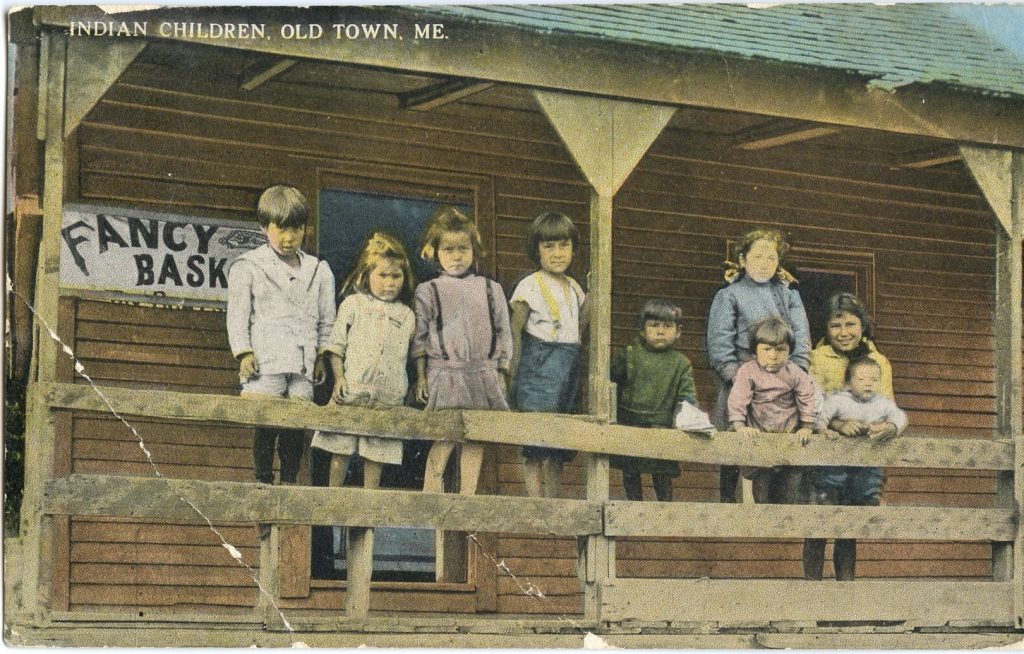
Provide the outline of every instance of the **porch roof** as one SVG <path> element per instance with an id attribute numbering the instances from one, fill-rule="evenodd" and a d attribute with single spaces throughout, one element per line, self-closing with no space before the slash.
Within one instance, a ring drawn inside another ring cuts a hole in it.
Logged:
<path id="1" fill-rule="evenodd" d="M 956 9 L 940 4 L 903 4 L 885 7 L 872 4 L 795 4 L 759 7 L 735 4 L 641 5 L 506 5 L 430 7 L 424 11 L 485 23 L 509 26 L 544 33 L 560 33 L 626 43 L 714 53 L 850 72 L 866 77 L 868 84 L 889 90 L 916 83 L 945 85 L 997 94 L 1024 96 L 1024 60 L 988 33 L 955 13 Z M 1024 6 L 1012 9 L 1024 24 Z"/>

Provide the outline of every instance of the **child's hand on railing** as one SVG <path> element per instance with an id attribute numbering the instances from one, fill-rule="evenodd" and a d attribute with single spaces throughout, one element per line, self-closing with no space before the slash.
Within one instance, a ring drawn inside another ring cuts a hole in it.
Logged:
<path id="1" fill-rule="evenodd" d="M 334 403 L 342 404 L 346 388 L 344 377 L 340 377 L 335 380 L 332 396 Z"/>
<path id="2" fill-rule="evenodd" d="M 422 377 L 417 380 L 416 387 L 416 397 L 417 401 L 423 404 L 426 404 L 428 400 L 428 387 L 426 377 Z"/>
<path id="3" fill-rule="evenodd" d="M 811 441 L 813 436 L 813 432 L 812 428 L 808 427 L 803 427 L 799 429 L 793 434 L 799 439 L 801 446 L 805 446 Z"/>
<path id="4" fill-rule="evenodd" d="M 752 437 L 756 436 L 759 432 L 757 428 L 744 425 L 738 422 L 734 422 L 732 426 L 732 430 L 738 434 L 743 436 Z"/>
<path id="5" fill-rule="evenodd" d="M 316 358 L 314 366 L 314 385 L 320 385 L 326 381 L 326 375 L 327 367 L 325 359 L 323 355 L 321 355 Z"/>
<path id="6" fill-rule="evenodd" d="M 897 428 L 895 424 L 889 422 L 879 421 L 869 423 L 867 435 L 872 441 L 885 441 L 897 436 Z"/>

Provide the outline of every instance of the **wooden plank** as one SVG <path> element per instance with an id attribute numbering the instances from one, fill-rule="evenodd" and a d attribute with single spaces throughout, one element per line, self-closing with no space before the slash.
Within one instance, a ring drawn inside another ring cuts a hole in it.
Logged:
<path id="1" fill-rule="evenodd" d="M 759 580 L 657 579 L 618 579 L 607 581 L 602 590 L 606 620 L 676 620 L 680 621 L 757 622 L 780 620 L 803 620 L 842 621 L 865 620 L 903 621 L 923 625 L 943 625 L 952 620 L 986 620 L 1001 624 L 1012 624 L 1012 584 L 1003 582 L 882 581 L 820 582 Z"/>
<path id="2" fill-rule="evenodd" d="M 258 572 L 258 593 L 254 607 L 257 615 L 268 614 L 280 597 L 280 571 L 281 567 L 280 546 L 280 524 L 268 525 L 269 533 L 258 540 L 260 562 Z M 261 531 L 263 527 L 258 527 Z"/>
<path id="3" fill-rule="evenodd" d="M 366 616 L 370 606 L 370 582 L 373 566 L 373 552 L 374 532 L 373 528 L 364 528 L 357 527 L 346 529 L 348 572 L 345 602 L 345 608 L 346 616 L 357 618 Z"/>
<path id="4" fill-rule="evenodd" d="M 203 396 L 198 400 L 191 394 L 163 391 L 149 391 L 104 387 L 103 394 L 119 414 L 192 421 L 205 421 L 249 425 L 259 425 L 311 429 L 321 428 L 355 434 L 366 434 L 405 439 L 432 440 L 462 440 L 462 431 L 458 412 L 447 410 L 424 412 L 405 407 L 382 410 L 332 404 L 324 407 L 301 401 L 262 397 L 257 399 L 228 396 Z M 72 384 L 51 384 L 44 388 L 51 407 L 107 413 L 111 409 L 91 387 Z"/>
<path id="5" fill-rule="evenodd" d="M 77 475 L 49 481 L 42 504 L 47 513 L 54 514 L 118 516 L 192 522 L 199 517 L 183 498 L 199 507 L 211 522 L 261 522 L 283 524 L 335 524 L 345 526 L 403 526 L 465 531 L 531 533 L 574 536 L 601 533 L 601 505 L 578 500 L 425 494 L 414 492 L 328 487 L 271 486 L 235 482 L 208 482 L 178 479 L 89 475 Z"/>
<path id="6" fill-rule="evenodd" d="M 406 407 L 384 410 L 335 405 L 323 407 L 282 399 L 253 399 L 225 396 L 204 396 L 200 403 L 190 394 L 161 391 L 144 391 L 106 387 L 102 392 L 121 415 L 145 415 L 149 417 L 314 429 L 323 426 L 348 432 L 422 440 L 462 440 L 461 423 L 465 423 L 469 440 L 517 445 L 535 444 L 613 454 L 623 454 L 702 463 L 748 465 L 861 465 L 870 466 L 956 468 L 1000 470 L 1011 468 L 1012 447 L 1009 443 L 964 439 L 898 438 L 883 444 L 847 439 L 816 439 L 806 447 L 789 441 L 780 444 L 778 434 L 743 437 L 730 432 L 709 440 L 672 429 L 648 429 L 601 423 L 578 416 L 543 414 L 518 414 L 510 412 L 451 411 L 421 412 Z M 79 385 L 53 384 L 44 387 L 49 404 L 56 408 L 106 412 L 109 408 L 93 389 Z M 957 416 L 946 416 L 946 424 Z"/>
<path id="7" fill-rule="evenodd" d="M 466 410 L 462 414 L 468 439 L 514 445 L 538 444 L 609 454 L 629 455 L 699 463 L 766 466 L 781 465 L 843 465 L 1003 470 L 1012 468 L 1013 449 L 1011 443 L 1000 441 L 906 437 L 895 439 L 883 444 L 851 439 L 835 439 L 815 438 L 807 447 L 770 433 L 747 437 L 731 432 L 722 432 L 710 439 L 671 429 L 649 429 L 602 423 L 579 416 L 540 414 L 497 413 Z"/>
<path id="8" fill-rule="evenodd" d="M 73 611 L 77 605 L 128 606 L 138 607 L 153 606 L 177 606 L 179 609 L 193 604 L 227 606 L 242 606 L 253 607 L 257 599 L 257 588 L 251 583 L 246 587 L 238 587 L 203 585 L 186 587 L 170 586 L 150 586 L 107 584 L 73 584 L 71 588 L 71 605 Z"/>
<path id="9" fill-rule="evenodd" d="M 826 649 L 857 650 L 873 650 L 878 651 L 903 649 L 960 650 L 1004 649 L 1019 642 L 1019 635 L 1004 633 L 949 633 L 872 634 L 868 633 L 790 634 L 775 633 L 777 634 L 761 633 L 753 637 L 756 646 L 777 649 L 821 650 Z"/>
<path id="10" fill-rule="evenodd" d="M 311 527 L 306 525 L 293 525 L 280 528 L 280 556 L 281 562 L 279 566 L 279 593 L 281 597 L 293 598 L 308 597 L 310 592 L 311 564 Z"/>
<path id="11" fill-rule="evenodd" d="M 1006 540 L 1016 532 L 1016 519 L 1013 511 L 1004 509 L 965 509 L 891 506 L 877 507 L 816 506 L 691 503 L 681 502 L 663 503 L 610 501 L 605 504 L 605 534 L 610 536 L 747 537 L 782 538 L 847 538 L 992 541 Z"/>
<path id="12" fill-rule="evenodd" d="M 185 545 L 190 546 L 211 546 L 220 549 L 222 545 L 219 536 L 204 522 L 200 524 L 178 524 L 161 522 L 131 521 L 115 518 L 93 517 L 78 517 L 73 520 L 72 529 L 72 539 L 76 544 L 87 543 L 117 543 L 144 548 L 148 543 L 160 550 L 165 546 Z M 226 540 L 239 548 L 258 547 L 251 525 L 214 524 L 216 528 Z M 165 548 L 173 551 L 174 546 Z"/>
<path id="13" fill-rule="evenodd" d="M 77 563 L 107 563 L 114 562 L 134 564 L 179 565 L 189 565 L 212 566 L 234 564 L 234 560 L 222 545 L 172 545 L 160 543 L 140 542 L 119 543 L 101 542 L 72 542 L 70 550 L 71 561 Z M 258 547 L 244 546 L 229 536 L 224 537 L 241 553 L 243 562 L 252 567 L 258 567 Z M 308 565 L 305 574 L 308 586 Z M 252 530 L 251 525 L 246 531 L 251 534 Z"/>

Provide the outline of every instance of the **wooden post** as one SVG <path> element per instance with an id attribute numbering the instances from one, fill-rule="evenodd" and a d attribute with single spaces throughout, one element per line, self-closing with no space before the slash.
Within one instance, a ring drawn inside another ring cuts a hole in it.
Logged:
<path id="1" fill-rule="evenodd" d="M 346 616 L 350 618 L 357 617 L 366 617 L 369 611 L 370 587 L 373 564 L 372 552 L 373 550 L 374 532 L 373 528 L 351 527 L 346 530 L 347 552 Z"/>
<path id="2" fill-rule="evenodd" d="M 281 530 L 280 525 L 272 524 L 268 535 L 259 540 L 260 554 L 259 581 L 261 591 L 258 597 L 256 607 L 257 615 L 262 616 L 270 623 L 276 620 L 277 616 L 271 613 L 276 613 L 272 607 L 280 597 L 280 570 Z"/>
<path id="3" fill-rule="evenodd" d="M 1021 508 L 1024 504 L 1024 475 L 1020 474 L 1024 460 L 1024 393 L 1022 341 L 1024 337 L 1024 312 L 1022 308 L 1022 246 L 1024 242 L 1024 154 L 1015 151 L 964 146 L 960 149 L 964 159 L 997 217 L 996 240 L 994 340 L 995 362 L 996 425 L 998 438 L 1013 438 L 1015 448 L 1013 472 L 1002 472 L 997 476 L 996 506 L 1016 507 L 1018 519 L 1017 533 L 1013 543 L 993 543 L 993 577 L 999 581 L 1014 580 L 1014 622 L 1017 627 L 1024 626 L 1024 536 L 1020 522 Z"/>
<path id="4" fill-rule="evenodd" d="M 1001 361 L 1004 367 L 997 368 L 997 382 L 1001 388 L 997 391 L 997 424 L 1001 433 L 1012 436 L 1015 446 L 1015 464 L 1013 482 L 1013 495 L 1017 510 L 1017 532 L 1013 547 L 1016 554 L 1013 561 L 1014 621 L 1017 628 L 1024 628 L 1024 526 L 1021 519 L 1024 506 L 1024 416 L 1024 391 L 1022 343 L 1024 332 L 1022 305 L 1022 244 L 1024 240 L 1024 153 L 1017 151 L 1012 155 L 1011 170 L 1011 237 L 1005 245 L 997 243 L 997 254 L 1006 249 L 1003 265 L 1009 288 L 1002 291 L 1005 296 L 1001 301 L 999 290 L 996 299 L 997 311 L 1007 311 L 1005 322 L 1007 327 L 1005 355 L 997 355 L 997 367 Z"/>
<path id="5" fill-rule="evenodd" d="M 612 255 L 613 197 L 674 114 L 674 108 L 535 90 L 534 96 L 592 187 L 590 202 L 590 248 L 588 302 L 589 307 L 588 384 L 588 413 L 610 421 L 615 412 L 609 372 L 610 368 L 612 316 Z M 600 620 L 601 611 L 600 587 L 608 579 L 615 576 L 615 541 L 600 535 L 586 537 L 579 545 L 579 570 L 584 590 L 584 614 L 588 620 Z M 589 454 L 587 458 L 587 501 L 603 503 L 609 499 L 609 460 L 607 455 Z"/>
<path id="6" fill-rule="evenodd" d="M 588 401 L 590 414 L 609 419 L 612 413 L 611 385 L 609 380 L 611 325 L 612 250 L 611 233 L 613 200 L 611 196 L 592 191 L 590 202 L 590 263 L 589 284 L 587 300 L 590 319 L 588 353 L 589 376 L 588 383 Z"/>
<path id="7" fill-rule="evenodd" d="M 58 31 L 42 35 L 46 57 L 40 59 L 40 102 L 46 102 L 39 112 L 45 119 L 39 127 L 39 135 L 45 136 L 43 211 L 42 237 L 38 257 L 34 303 L 34 376 L 27 389 L 25 484 L 21 513 L 22 542 L 24 563 L 24 606 L 36 622 L 43 619 L 50 602 L 50 573 L 54 542 L 53 518 L 40 512 L 43 485 L 52 474 L 55 433 L 53 414 L 44 403 L 39 384 L 54 381 L 57 373 L 57 357 L 62 355 L 57 344 L 49 335 L 44 323 L 56 331 L 58 320 L 59 249 L 64 197 L 65 165 L 63 123 L 67 38 Z"/>
<path id="8" fill-rule="evenodd" d="M 602 616 L 601 587 L 604 582 L 615 576 L 615 539 L 597 535 L 578 539 L 578 571 L 583 587 L 583 610 L 585 619 L 589 621 L 600 621 Z M 586 457 L 586 483 L 587 501 L 602 504 L 609 499 L 609 459 L 607 455 L 591 454 Z"/>

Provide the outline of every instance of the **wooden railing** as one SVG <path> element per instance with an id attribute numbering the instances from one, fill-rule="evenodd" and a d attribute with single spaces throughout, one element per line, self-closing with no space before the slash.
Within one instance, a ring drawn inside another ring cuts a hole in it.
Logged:
<path id="1" fill-rule="evenodd" d="M 367 615 L 372 554 L 365 537 L 376 526 L 405 526 L 461 531 L 574 536 L 580 539 L 580 574 L 587 620 L 732 621 L 759 623 L 782 620 L 886 620 L 926 626 L 973 624 L 1015 626 L 1014 589 L 1021 581 L 996 568 L 993 581 L 883 581 L 823 582 L 709 579 L 622 579 L 615 576 L 615 539 L 624 536 L 902 539 L 990 542 L 1002 552 L 1016 539 L 1020 519 L 1013 505 L 979 509 L 895 506 L 861 507 L 610 501 L 608 497 L 608 455 L 618 454 L 715 464 L 746 465 L 838 465 L 972 469 L 1013 471 L 1013 441 L 948 438 L 907 437 L 881 444 L 845 439 L 816 439 L 810 445 L 780 444 L 778 436 L 725 434 L 709 439 L 670 429 L 650 430 L 606 423 L 582 416 L 474 411 L 421 412 L 406 408 L 376 410 L 353 407 L 321 407 L 293 401 L 189 394 L 104 387 L 100 392 L 81 384 L 40 384 L 39 392 L 51 411 L 109 412 L 108 402 L 120 415 L 243 425 L 318 428 L 395 438 L 545 445 L 585 451 L 587 455 L 587 500 L 490 496 L 465 496 L 351 488 L 267 486 L 248 483 L 78 474 L 50 479 L 45 486 L 42 510 L 45 515 L 110 516 L 189 522 L 198 519 L 191 502 L 212 522 L 257 522 L 274 524 L 275 536 L 262 544 L 260 579 L 274 589 L 273 549 L 278 525 L 330 523 L 353 527 L 345 611 L 354 618 Z"/>

